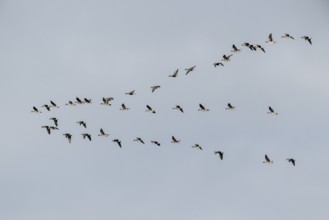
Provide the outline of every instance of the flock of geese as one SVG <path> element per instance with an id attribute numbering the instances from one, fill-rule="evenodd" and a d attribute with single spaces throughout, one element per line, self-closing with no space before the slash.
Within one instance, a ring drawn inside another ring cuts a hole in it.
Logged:
<path id="1" fill-rule="evenodd" d="M 70 100 L 64 105 L 69 106 L 75 106 L 85 104 L 91 104 L 92 100 L 87 98 L 83 98 L 76 97 L 74 101 Z M 49 118 L 53 123 L 53 125 L 44 125 L 40 127 L 45 129 L 49 135 L 55 130 L 59 130 L 58 125 L 58 119 L 54 117 Z M 258 44 L 252 44 L 245 42 L 241 45 L 248 48 L 252 51 L 260 50 L 265 53 L 264 47 Z M 224 66 L 224 62 L 228 62 L 233 55 L 234 54 L 225 55 L 225 53 L 222 57 L 221 62 L 216 62 L 212 64 L 215 68 L 219 66 Z M 60 108 L 54 101 L 50 101 L 49 104 L 45 104 L 40 107 L 45 108 L 49 113 L 52 108 Z M 115 99 L 112 97 L 102 97 L 100 105 L 111 106 L 111 102 Z M 72 142 L 72 133 L 64 133 L 63 136 L 68 140 L 68 144 Z M 206 112 L 211 111 L 200 103 L 199 106 L 198 111 L 202 112 Z M 278 113 L 269 105 L 267 114 L 274 115 L 278 115 Z M 82 138 L 87 140 L 92 141 L 92 136 L 88 133 L 82 133 Z M 222 161 L 224 158 L 224 151 L 215 151 L 214 154 L 218 156 Z M 273 40 L 272 32 L 268 37 L 267 44 L 273 44 L 278 43 Z M 110 135 L 105 132 L 101 127 L 98 136 L 101 137 L 107 137 Z M 151 113 L 156 114 L 156 110 L 151 107 L 150 105 L 146 105 L 146 111 Z M 266 153 L 265 155 L 265 160 L 262 162 L 268 164 L 273 164 L 273 159 L 272 161 Z M 295 40 L 295 38 L 289 34 L 286 33 L 280 37 L 286 39 Z M 111 141 L 115 143 L 122 149 L 122 144 L 120 139 L 115 138 Z M 195 69 L 196 65 L 185 69 L 185 75 L 187 75 Z M 231 52 L 236 53 L 243 51 L 233 44 Z M 312 44 L 311 37 L 307 36 L 302 36 L 301 38 L 308 42 L 311 46 Z M 161 88 L 160 85 L 155 85 L 150 87 L 152 93 Z M 128 111 L 130 108 L 123 103 L 121 105 L 120 111 Z M 76 123 L 80 126 L 87 128 L 87 123 L 84 121 L 77 121 Z M 181 140 L 179 140 L 172 135 L 171 143 L 176 144 L 180 143 Z M 184 113 L 183 108 L 179 105 L 177 105 L 171 109 L 173 109 Z M 145 144 L 144 140 L 140 137 L 136 137 L 133 141 Z M 168 76 L 174 78 L 178 76 L 179 69 L 178 69 Z M 294 166 L 296 162 L 294 158 L 287 158 L 286 160 Z M 43 113 L 36 107 L 34 105 L 31 112 L 36 113 Z M 228 103 L 226 109 L 227 110 L 233 110 L 236 108 L 230 103 Z M 202 146 L 198 144 L 194 144 L 192 148 L 203 150 Z M 124 94 L 132 96 L 136 94 L 134 89 L 131 91 L 127 92 Z M 155 140 L 152 140 L 151 143 L 158 146 L 161 146 L 161 143 Z"/>

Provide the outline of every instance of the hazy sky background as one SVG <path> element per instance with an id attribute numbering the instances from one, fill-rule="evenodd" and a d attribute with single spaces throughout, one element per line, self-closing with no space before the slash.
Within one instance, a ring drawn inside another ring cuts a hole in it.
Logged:
<path id="1" fill-rule="evenodd" d="M 328 133 L 329 129 L 329 77 L 328 73 L 329 5 L 327 0 L 229 1 L 104 1 L 71 0 L 43 1 L 1 0 L 0 5 L 0 59 L 1 87 L 0 192 L 0 219 L 13 220 L 90 220 L 127 219 L 140 220 L 248 219 L 253 220 L 328 219 L 329 189 Z M 243 50 L 222 67 L 214 68 L 211 64 L 220 60 L 223 54 L 229 54 L 233 43 Z M 76 97 L 92 98 L 93 104 L 71 107 L 63 105 Z M 41 125 L 51 125 L 50 117 L 58 117 L 60 130 L 48 135 Z M 263 45 L 267 53 L 253 52 L 240 45 L 245 42 Z M 61 107 L 48 112 L 39 106 L 54 101 Z M 99 104 L 104 96 L 115 97 L 111 107 L 107 107 Z M 265 43 L 270 32 L 278 43 L 271 46 Z M 262 164 L 266 153 L 275 161 L 273 165 Z M 280 114 L 274 117 L 265 113 L 270 105 Z M 211 110 L 205 114 L 197 111 L 199 102 Z M 145 104 L 155 107 L 157 114 L 145 113 Z M 111 135 L 107 138 L 97 137 L 100 127 Z M 62 133 L 72 132 L 72 144 L 68 144 Z M 83 132 L 90 132 L 94 141 L 82 140 Z M 213 154 L 215 150 L 224 150 L 224 161 Z M 313 46 L 301 39 L 303 35 L 312 36 Z M 172 134 L 183 141 L 179 144 L 170 144 Z M 132 109 L 127 112 L 118 111 L 122 102 Z M 295 168 L 285 160 L 289 156 L 297 159 Z M 228 101 L 237 107 L 235 111 L 225 111 Z M 177 103 L 184 108 L 185 114 L 172 110 Z M 186 76 L 184 69 L 196 65 L 195 71 Z M 137 136 L 144 138 L 145 145 L 131 141 Z M 281 39 L 284 32 L 294 36 L 295 40 Z M 112 141 L 115 137 L 122 140 L 122 150 Z M 159 84 L 162 88 L 151 94 L 150 86 Z M 43 114 L 31 114 L 32 106 L 37 106 Z M 85 129 L 75 123 L 84 119 L 89 127 Z M 167 77 L 179 67 L 178 79 Z M 190 148 L 195 142 L 203 147 L 203 151 Z M 151 139 L 161 141 L 161 148 L 151 144 Z M 136 96 L 128 96 L 123 93 L 136 89 Z"/>

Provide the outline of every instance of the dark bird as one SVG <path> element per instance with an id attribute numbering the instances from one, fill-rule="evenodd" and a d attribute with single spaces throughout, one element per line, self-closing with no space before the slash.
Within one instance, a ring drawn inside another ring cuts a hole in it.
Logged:
<path id="1" fill-rule="evenodd" d="M 49 119 L 52 120 L 53 120 L 54 123 L 57 128 L 58 126 L 58 119 L 54 117 L 53 117 Z"/>
<path id="2" fill-rule="evenodd" d="M 197 148 L 201 150 L 204 150 L 202 148 L 199 144 L 195 144 L 191 147 L 193 148 Z"/>
<path id="3" fill-rule="evenodd" d="M 293 165 L 294 167 L 295 165 L 295 159 L 291 158 L 288 158 L 287 161 L 292 163 Z"/>
<path id="4" fill-rule="evenodd" d="M 50 100 L 51 106 L 52 107 L 59 108 L 59 106 L 57 106 L 55 102 L 51 101 Z"/>
<path id="5" fill-rule="evenodd" d="M 135 90 L 132 90 L 132 91 L 124 93 L 127 95 L 135 95 Z"/>
<path id="6" fill-rule="evenodd" d="M 286 33 L 282 36 L 280 37 L 283 38 L 295 40 L 294 37 L 293 37 L 287 33 Z"/>
<path id="7" fill-rule="evenodd" d="M 83 104 L 82 100 L 80 98 L 76 97 L 76 102 L 75 103 L 79 104 Z"/>
<path id="8" fill-rule="evenodd" d="M 83 137 L 84 140 L 86 137 L 89 139 L 90 142 L 92 140 L 91 135 L 87 133 L 83 133 L 81 134 Z"/>
<path id="9" fill-rule="evenodd" d="M 156 112 L 156 111 L 152 109 L 149 105 L 146 105 L 146 108 L 147 106 L 146 112 L 151 112 L 155 114 Z"/>
<path id="10" fill-rule="evenodd" d="M 177 140 L 174 136 L 172 136 L 172 140 L 171 143 L 180 143 L 181 140 Z"/>
<path id="11" fill-rule="evenodd" d="M 160 146 L 160 143 L 157 141 L 151 141 L 151 143 L 156 144 L 154 145 Z"/>
<path id="12" fill-rule="evenodd" d="M 121 148 L 122 148 L 121 141 L 118 139 L 113 139 L 112 142 L 116 142 L 119 146 Z"/>
<path id="13" fill-rule="evenodd" d="M 107 137 L 110 135 L 108 133 L 107 135 L 101 127 L 100 132 L 98 135 L 98 136 Z"/>
<path id="14" fill-rule="evenodd" d="M 127 108 L 124 103 L 122 103 L 121 108 L 120 110 L 125 111 L 127 111 L 131 108 Z"/>
<path id="15" fill-rule="evenodd" d="M 51 131 L 54 130 L 60 130 L 56 127 L 52 126 L 48 126 L 46 125 L 47 126 L 42 126 L 42 128 L 46 128 L 48 134 L 51 134 Z"/>
<path id="16" fill-rule="evenodd" d="M 226 109 L 227 110 L 234 110 L 235 108 L 235 106 L 233 106 L 229 103 L 228 102 Z"/>
<path id="17" fill-rule="evenodd" d="M 178 74 L 179 69 L 176 69 L 174 73 L 168 76 L 171 77 L 176 78 Z"/>
<path id="18" fill-rule="evenodd" d="M 70 133 L 66 133 L 62 135 L 66 136 L 64 137 L 67 138 L 69 143 L 71 143 L 72 135 Z"/>
<path id="19" fill-rule="evenodd" d="M 273 164 L 273 161 L 269 159 L 269 158 L 265 153 L 265 161 L 262 162 L 264 163 Z"/>
<path id="20" fill-rule="evenodd" d="M 49 112 L 50 110 L 50 106 L 46 104 L 45 103 L 42 107 L 46 108 Z"/>
<path id="21" fill-rule="evenodd" d="M 312 38 L 308 36 L 302 36 L 301 38 L 305 40 L 306 41 L 308 41 L 312 46 L 312 41 L 311 40 Z"/>
<path id="22" fill-rule="evenodd" d="M 137 141 L 143 144 L 145 144 L 143 140 L 139 137 L 137 137 L 132 141 Z"/>
<path id="23" fill-rule="evenodd" d="M 266 53 L 265 50 L 262 46 L 257 44 L 256 46 L 256 50 L 257 48 L 261 50 L 265 53 Z"/>
<path id="24" fill-rule="evenodd" d="M 38 110 L 34 105 L 31 112 L 36 113 L 42 113 L 42 112 Z"/>
<path id="25" fill-rule="evenodd" d="M 102 100 L 101 105 L 107 105 L 107 106 L 111 105 L 110 102 L 111 101 L 114 99 L 111 97 L 103 97 Z"/>
<path id="26" fill-rule="evenodd" d="M 90 104 L 91 102 L 92 104 L 92 100 L 90 99 L 84 98 L 84 103 Z"/>
<path id="27" fill-rule="evenodd" d="M 199 104 L 200 109 L 199 107 L 198 111 L 205 112 L 209 111 L 209 109 L 207 109 L 201 104 Z"/>
<path id="28" fill-rule="evenodd" d="M 76 103 L 75 105 L 73 101 L 69 101 L 64 105 L 72 106 L 76 106 Z"/>
<path id="29" fill-rule="evenodd" d="M 234 53 L 241 52 L 241 49 L 237 48 L 233 43 L 232 48 L 234 49 L 230 51 Z"/>
<path id="30" fill-rule="evenodd" d="M 220 151 L 216 151 L 214 152 L 215 156 L 217 153 L 222 161 L 223 160 L 223 156 L 224 152 Z"/>
<path id="31" fill-rule="evenodd" d="M 225 65 L 221 62 L 216 62 L 214 63 L 213 64 L 215 68 L 220 65 L 223 66 Z"/>
<path id="32" fill-rule="evenodd" d="M 273 40 L 272 33 L 270 33 L 268 37 L 268 40 L 265 42 L 271 44 L 277 43 Z"/>
<path id="33" fill-rule="evenodd" d="M 241 45 L 247 47 L 251 50 L 254 51 L 256 51 L 256 47 L 253 45 L 249 43 L 245 42 L 245 43 Z"/>
<path id="34" fill-rule="evenodd" d="M 266 113 L 273 115 L 278 115 L 278 113 L 274 111 L 272 107 L 270 105 L 269 108 L 269 112 Z"/>
<path id="35" fill-rule="evenodd" d="M 183 109 L 180 105 L 176 105 L 173 109 L 175 110 L 179 110 L 180 112 L 184 113 Z"/>
<path id="36" fill-rule="evenodd" d="M 77 123 L 81 126 L 85 127 L 86 129 L 87 127 L 86 122 L 82 121 L 77 121 L 79 122 L 75 122 Z"/>
<path id="37" fill-rule="evenodd" d="M 158 85 L 154 85 L 156 86 L 152 86 L 150 87 L 152 91 L 152 93 L 156 90 L 160 88 L 160 86 Z"/>
<path id="38" fill-rule="evenodd" d="M 230 57 L 234 55 L 233 54 L 227 55 L 224 54 L 223 57 L 222 61 L 226 62 L 229 61 L 230 61 Z"/>
<path id="39" fill-rule="evenodd" d="M 186 75 L 187 75 L 192 71 L 195 69 L 196 65 L 193 66 L 189 68 L 184 69 L 186 70 Z"/>

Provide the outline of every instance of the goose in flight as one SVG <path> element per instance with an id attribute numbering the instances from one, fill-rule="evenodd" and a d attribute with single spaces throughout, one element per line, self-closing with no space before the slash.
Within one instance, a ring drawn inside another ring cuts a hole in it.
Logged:
<path id="1" fill-rule="evenodd" d="M 71 101 L 69 101 L 64 105 L 71 106 L 76 106 L 76 104 L 74 104 L 74 102 L 70 100 Z"/>
<path id="2" fill-rule="evenodd" d="M 224 66 L 225 65 L 221 62 L 217 62 L 213 63 L 213 64 L 215 68 L 220 65 L 220 66 Z"/>
<path id="3" fill-rule="evenodd" d="M 51 106 L 50 107 L 60 108 L 58 107 L 60 106 L 57 106 L 55 102 L 51 101 L 50 100 Z"/>
<path id="4" fill-rule="evenodd" d="M 125 111 L 127 111 L 131 108 L 127 108 L 123 102 L 120 109 L 120 110 Z"/>
<path id="5" fill-rule="evenodd" d="M 90 104 L 91 102 L 92 104 L 92 100 L 90 99 L 84 98 L 84 103 Z"/>
<path id="6" fill-rule="evenodd" d="M 89 139 L 90 142 L 92 140 L 91 135 L 87 133 L 83 133 L 81 134 L 83 137 L 84 140 L 86 137 Z"/>
<path id="7" fill-rule="evenodd" d="M 216 151 L 214 152 L 215 156 L 217 153 L 222 161 L 223 160 L 223 156 L 224 152 L 220 151 Z"/>
<path id="8" fill-rule="evenodd" d="M 143 140 L 139 137 L 137 137 L 132 141 L 136 141 L 137 143 L 137 141 L 143 144 L 145 144 Z"/>
<path id="9" fill-rule="evenodd" d="M 184 113 L 183 109 L 180 105 L 176 105 L 173 109 L 175 110 L 179 110 L 180 112 Z"/>
<path id="10" fill-rule="evenodd" d="M 257 48 L 261 50 L 265 53 L 266 53 L 265 50 L 262 46 L 257 44 L 256 46 L 256 50 Z"/>
<path id="11" fill-rule="evenodd" d="M 247 47 L 251 50 L 254 51 L 256 51 L 257 48 L 253 45 L 247 42 L 246 42 L 243 44 L 241 45 Z"/>
<path id="12" fill-rule="evenodd" d="M 72 135 L 70 133 L 66 133 L 62 135 L 66 136 L 64 137 L 67 138 L 69 143 L 71 143 Z"/>
<path id="13" fill-rule="evenodd" d="M 111 105 L 110 102 L 111 101 L 114 99 L 111 97 L 103 97 L 102 99 L 102 103 L 99 104 L 104 105 L 108 106 Z"/>
<path id="14" fill-rule="evenodd" d="M 116 142 L 120 148 L 122 148 L 121 141 L 122 140 L 117 139 L 113 139 L 112 142 Z"/>
<path id="15" fill-rule="evenodd" d="M 107 135 L 101 127 L 100 131 L 101 132 L 97 135 L 103 137 L 108 137 L 109 135 L 108 133 Z"/>
<path id="16" fill-rule="evenodd" d="M 236 53 L 241 52 L 241 49 L 237 48 L 234 44 L 232 46 L 233 50 L 231 50 L 231 52 Z"/>
<path id="17" fill-rule="evenodd" d="M 156 145 L 159 146 L 162 145 L 157 141 L 152 141 L 150 142 Z"/>
<path id="18" fill-rule="evenodd" d="M 266 41 L 266 43 L 271 44 L 273 44 L 277 42 L 273 40 L 272 33 L 270 33 L 268 37 L 268 41 Z"/>
<path id="19" fill-rule="evenodd" d="M 264 163 L 273 164 L 273 161 L 269 159 L 270 158 L 266 155 L 268 154 L 265 154 L 265 161 L 262 162 Z"/>
<path id="20" fill-rule="evenodd" d="M 189 68 L 184 69 L 186 70 L 186 75 L 187 75 L 192 71 L 195 69 L 196 65 L 193 66 Z"/>
<path id="21" fill-rule="evenodd" d="M 178 74 L 179 69 L 176 69 L 174 73 L 168 76 L 171 77 L 176 78 Z"/>
<path id="22" fill-rule="evenodd" d="M 191 147 L 193 148 L 197 148 L 201 150 L 204 150 L 202 148 L 199 144 L 195 144 Z"/>
<path id="23" fill-rule="evenodd" d="M 291 158 L 288 158 L 287 161 L 291 163 L 292 163 L 293 166 L 295 166 L 295 159 Z"/>
<path id="24" fill-rule="evenodd" d="M 224 54 L 223 57 L 222 61 L 226 62 L 229 61 L 230 61 L 230 57 L 234 55 L 233 54 L 227 55 Z"/>
<path id="25" fill-rule="evenodd" d="M 48 134 L 51 134 L 51 131 L 54 130 L 60 130 L 56 127 L 52 126 L 48 126 L 46 125 L 47 126 L 42 126 L 42 128 L 46 128 Z"/>
<path id="26" fill-rule="evenodd" d="M 207 109 L 201 104 L 199 104 L 200 109 L 199 107 L 198 111 L 205 112 L 209 111 L 209 109 Z"/>
<path id="27" fill-rule="evenodd" d="M 77 123 L 81 126 L 85 127 L 86 129 L 87 127 L 86 122 L 82 121 L 77 121 L 79 122 L 75 122 Z"/>
<path id="28" fill-rule="evenodd" d="M 31 112 L 34 113 L 42 113 L 42 112 L 38 110 L 34 105 Z"/>
<path id="29" fill-rule="evenodd" d="M 160 85 L 154 85 L 156 86 L 152 86 L 150 87 L 152 91 L 152 93 L 156 90 L 160 88 Z"/>
<path id="30" fill-rule="evenodd" d="M 147 106 L 146 112 L 151 112 L 155 114 L 156 112 L 156 111 L 152 109 L 149 105 L 146 105 L 146 108 Z"/>
<path id="31" fill-rule="evenodd" d="M 53 117 L 48 120 L 53 120 L 54 123 L 57 128 L 58 126 L 58 119 L 54 117 Z"/>
<path id="32" fill-rule="evenodd" d="M 270 105 L 269 108 L 269 112 L 266 113 L 273 115 L 278 115 L 278 113 L 274 111 L 272 107 Z"/>
<path id="33" fill-rule="evenodd" d="M 286 33 L 282 36 L 280 37 L 282 38 L 295 40 L 294 37 L 293 37 L 287 33 Z"/>
<path id="34" fill-rule="evenodd" d="M 231 103 L 228 103 L 226 109 L 227 110 L 234 110 L 235 108 L 235 106 L 232 106 Z"/>
<path id="35" fill-rule="evenodd" d="M 75 103 L 79 104 L 83 104 L 84 103 L 80 98 L 76 97 L 76 102 Z"/>
<path id="36" fill-rule="evenodd" d="M 135 90 L 132 90 L 132 91 L 124 93 L 127 95 L 135 95 Z"/>
<path id="37" fill-rule="evenodd" d="M 52 107 L 46 104 L 42 105 L 44 106 L 40 106 L 45 108 L 49 111 L 50 111 L 50 107 Z"/>
<path id="38" fill-rule="evenodd" d="M 174 136 L 172 136 L 172 140 L 171 143 L 180 143 L 181 140 L 177 140 Z"/>
<path id="39" fill-rule="evenodd" d="M 308 36 L 302 36 L 301 38 L 305 40 L 306 41 L 308 41 L 312 46 L 312 41 L 311 40 L 312 38 Z"/>

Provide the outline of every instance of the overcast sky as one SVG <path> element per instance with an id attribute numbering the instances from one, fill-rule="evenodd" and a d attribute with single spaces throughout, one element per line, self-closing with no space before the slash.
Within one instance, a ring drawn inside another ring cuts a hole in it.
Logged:
<path id="1" fill-rule="evenodd" d="M 290 220 L 329 219 L 329 162 L 327 158 L 329 153 L 329 104 L 328 45 L 329 33 L 329 3 L 325 0 L 288 0 L 266 1 L 261 0 L 203 1 L 141 1 L 69 0 L 46 1 L 0 0 L 0 62 L 1 84 L 0 195 L 0 219 L 13 220 L 91 220 L 127 220 L 194 220 L 199 219 Z M 232 43 L 243 50 L 222 66 L 214 68 L 213 63 L 221 60 L 222 56 L 231 54 Z M 76 97 L 91 98 L 93 103 L 73 107 L 65 106 L 66 102 Z M 51 117 L 59 118 L 59 129 L 50 135 L 40 126 L 52 124 Z M 267 52 L 253 51 L 241 46 L 245 42 L 262 45 Z M 40 106 L 55 101 L 61 108 L 48 111 Z M 100 105 L 101 97 L 114 97 L 111 107 Z M 100 127 L 111 135 L 106 138 L 97 137 Z M 265 43 L 270 32 L 277 43 L 269 45 Z M 273 165 L 263 164 L 265 153 L 274 161 Z M 84 132 L 92 134 L 92 142 L 81 139 Z M 199 102 L 211 110 L 208 112 L 198 112 Z M 72 133 L 72 144 L 68 143 L 62 133 Z M 305 35 L 312 36 L 312 46 L 300 37 Z M 145 112 L 147 104 L 156 109 L 156 114 Z M 172 109 L 176 104 L 184 107 L 184 114 Z M 115 138 L 122 139 L 122 149 L 111 141 Z M 218 150 L 224 151 L 224 161 L 213 153 Z M 186 76 L 184 69 L 195 65 L 196 69 Z M 80 120 L 87 121 L 87 130 L 76 124 Z M 181 140 L 179 144 L 170 144 L 172 135 Z M 269 105 L 277 112 L 276 116 L 267 114 Z M 228 102 L 237 107 L 233 111 L 225 110 Z M 145 145 L 132 141 L 138 136 L 144 139 Z M 296 159 L 296 167 L 286 161 L 290 156 Z M 280 38 L 285 33 L 291 34 L 296 40 Z M 30 113 L 34 105 L 41 110 L 41 114 Z M 177 78 L 168 78 L 176 69 L 180 69 Z M 126 112 L 119 111 L 122 103 L 131 109 Z M 161 85 L 160 89 L 152 93 L 150 88 L 154 85 Z M 161 147 L 151 144 L 152 139 L 160 141 Z M 136 90 L 136 96 L 124 95 L 131 90 Z M 203 151 L 191 147 L 197 143 L 203 147 Z"/>

